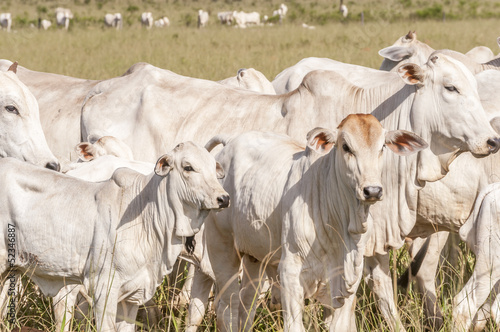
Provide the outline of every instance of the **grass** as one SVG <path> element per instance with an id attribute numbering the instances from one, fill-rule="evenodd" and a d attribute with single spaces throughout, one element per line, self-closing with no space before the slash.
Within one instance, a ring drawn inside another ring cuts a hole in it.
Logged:
<path id="1" fill-rule="evenodd" d="M 81 0 L 65 1 L 5 0 L 0 3 L 0 11 L 11 11 L 15 18 L 12 34 L 0 31 L 0 58 L 19 61 L 20 65 L 31 69 L 90 79 L 105 79 L 121 75 L 134 63 L 143 61 L 183 75 L 213 80 L 219 80 L 235 75 L 239 68 L 257 68 L 271 80 L 280 72 L 307 56 L 326 57 L 345 62 L 376 68 L 380 66 L 382 59 L 376 52 L 411 30 L 416 30 L 420 39 L 436 49 L 448 48 L 463 52 L 479 45 L 488 46 L 497 54 L 498 20 L 500 13 L 500 5 L 497 1 L 429 0 L 389 0 L 384 2 L 372 0 L 345 1 L 351 13 L 347 20 L 342 20 L 337 12 L 338 4 L 324 0 L 302 1 L 286 1 L 290 11 L 283 24 L 245 29 L 237 29 L 215 24 L 216 11 L 235 10 L 270 12 L 278 7 L 281 1 L 222 0 Z M 55 331 L 50 300 L 41 296 L 27 277 L 23 277 L 23 290 L 17 306 L 19 325 L 27 325 L 47 331 Z M 451 300 L 470 275 L 475 260 L 465 248 L 460 248 L 461 257 L 458 265 L 445 265 L 440 270 L 440 299 L 447 322 L 443 330 L 450 331 Z M 380 316 L 375 298 L 364 284 L 359 288 L 356 316 L 359 331 L 387 331 L 388 327 Z M 155 299 L 162 316 L 158 329 L 162 331 L 182 331 L 186 310 L 173 302 L 168 286 L 164 285 L 156 292 Z M 414 289 L 398 292 L 398 306 L 401 317 L 408 331 L 423 331 L 425 327 L 422 304 Z M 53 18 L 53 9 L 59 5 L 71 8 L 76 17 L 68 32 L 52 27 L 48 32 L 30 28 L 28 23 L 35 23 L 38 17 Z M 270 311 L 267 300 L 262 302 L 254 324 L 257 331 L 276 331 L 281 329 L 280 313 Z M 170 28 L 146 30 L 141 28 L 138 20 L 139 12 L 152 10 L 156 17 L 167 15 L 173 24 Z M 308 305 L 305 322 L 311 331 L 322 330 L 321 319 L 322 307 L 312 301 Z M 125 23 L 122 32 L 103 28 L 102 17 L 105 12 L 121 12 L 125 14 Z M 197 30 L 195 12 L 200 8 L 208 9 L 212 16 L 209 27 Z M 408 257 L 402 248 L 397 255 L 397 274 L 401 274 L 408 264 Z M 214 312 L 206 314 L 201 331 L 214 331 L 216 327 Z M 73 325 L 74 331 L 93 331 L 89 318 Z M 308 30 L 301 27 L 302 22 L 317 26 L 315 30 Z M 143 318 L 139 326 L 148 327 L 151 323 Z M 363 26 L 360 22 L 361 11 L 366 19 Z M 490 323 L 487 330 L 494 331 L 498 328 Z M 441 19 L 444 10 L 446 21 Z"/>

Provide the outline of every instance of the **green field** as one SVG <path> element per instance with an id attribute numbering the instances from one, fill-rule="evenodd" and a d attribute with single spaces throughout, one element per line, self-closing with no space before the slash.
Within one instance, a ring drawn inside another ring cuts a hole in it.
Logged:
<path id="1" fill-rule="evenodd" d="M 271 80 L 281 71 L 306 57 L 326 57 L 344 62 L 378 68 L 383 59 L 376 53 L 410 30 L 416 30 L 419 39 L 436 49 L 447 48 L 465 52 L 478 45 L 489 46 L 496 55 L 500 50 L 496 41 L 500 33 L 500 1 L 471 1 L 459 0 L 437 1 L 393 0 L 384 2 L 372 0 L 345 1 L 351 11 L 347 19 L 342 19 L 338 12 L 338 0 L 334 3 L 322 0 L 312 1 L 286 1 L 289 12 L 282 25 L 264 26 L 242 29 L 220 25 L 216 20 L 216 12 L 226 10 L 258 11 L 269 16 L 280 5 L 280 0 L 255 1 L 207 0 L 87 0 L 59 1 L 1 0 L 0 12 L 10 12 L 14 15 L 13 32 L 0 31 L 0 58 L 12 60 L 29 69 L 91 79 L 105 79 L 120 75 L 136 62 L 147 62 L 183 75 L 213 80 L 219 80 L 236 75 L 237 69 L 252 67 L 261 71 Z M 24 281 L 25 292 L 17 306 L 20 325 L 26 325 L 54 332 L 50 300 L 39 297 L 33 285 Z M 440 287 L 441 301 L 448 319 L 443 331 L 450 331 L 451 299 L 470 274 L 475 259 L 461 247 L 459 262 L 444 269 L 441 276 L 445 281 Z M 367 287 L 361 286 L 356 314 L 359 331 L 387 331 L 386 326 Z M 424 331 L 422 304 L 411 289 L 398 294 L 400 314 L 409 331 Z M 162 331 L 182 331 L 185 310 L 169 303 L 166 288 L 158 290 L 156 299 L 165 318 L 158 328 Z M 280 329 L 279 313 L 270 313 L 264 301 L 255 324 L 257 331 L 274 331 Z M 140 27 L 139 16 L 142 11 L 152 11 L 155 17 L 168 16 L 172 22 L 169 28 L 147 30 Z M 59 6 L 70 8 L 76 16 L 68 32 L 55 27 L 54 9 Z M 122 12 L 126 18 L 123 30 L 117 31 L 104 27 L 103 17 L 106 12 Z M 310 330 L 320 330 L 321 307 L 312 303 L 307 309 L 306 323 Z M 196 29 L 196 11 L 201 8 L 210 11 L 210 24 L 204 29 Z M 402 273 L 407 263 L 407 254 L 401 249 L 394 257 L 397 273 Z M 53 26 L 46 32 L 30 27 L 30 23 L 36 24 L 38 17 L 52 19 Z M 207 314 L 204 330 L 215 330 L 214 312 Z M 84 319 L 82 325 L 73 329 L 80 331 L 93 331 Z M 302 22 L 317 28 L 311 31 L 301 27 Z M 488 326 L 488 331 L 497 331 L 497 326 Z M 363 26 L 360 20 L 362 11 L 365 19 Z"/>

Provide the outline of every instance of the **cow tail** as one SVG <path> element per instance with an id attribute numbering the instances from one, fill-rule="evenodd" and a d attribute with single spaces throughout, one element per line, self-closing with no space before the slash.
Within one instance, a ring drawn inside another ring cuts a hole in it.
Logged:
<path id="1" fill-rule="evenodd" d="M 222 134 L 220 135 L 215 136 L 206 143 L 205 147 L 209 152 L 217 146 L 217 145 L 222 144 L 225 146 L 229 143 L 232 138 L 231 136 Z"/>
<path id="2" fill-rule="evenodd" d="M 397 282 L 398 286 L 406 290 L 410 281 L 410 272 L 413 277 L 416 276 L 422 264 L 427 252 L 429 245 L 430 241 L 430 237 L 428 237 L 418 252 L 413 259 L 410 265 L 410 268 L 405 271 L 400 277 Z"/>

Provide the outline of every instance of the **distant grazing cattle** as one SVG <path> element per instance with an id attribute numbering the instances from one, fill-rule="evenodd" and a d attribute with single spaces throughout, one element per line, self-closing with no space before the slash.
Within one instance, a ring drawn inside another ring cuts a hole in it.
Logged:
<path id="1" fill-rule="evenodd" d="M 177 257 L 183 248 L 184 238 L 196 234 L 210 210 L 225 208 L 229 205 L 229 197 L 216 179 L 223 176 L 223 169 L 204 148 L 190 142 L 178 144 L 175 149 L 159 158 L 153 171 L 147 176 L 124 168 L 117 169 L 109 181 L 94 183 L 79 180 L 69 176 L 35 167 L 11 158 L 3 158 L 0 162 L 1 183 L 8 184 L 0 188 L 0 216 L 6 228 L 15 228 L 17 257 L 13 267 L 20 274 L 27 273 L 45 295 L 54 296 L 63 287 L 69 285 L 83 285 L 92 298 L 97 331 L 129 331 L 134 329 L 136 316 L 139 305 L 152 298 L 164 275 L 170 273 Z M 5 258 L 0 267 L 2 274 L 8 271 L 6 243 L 3 250 Z"/>
<path id="2" fill-rule="evenodd" d="M 218 18 L 221 23 L 221 24 L 232 25 L 233 21 L 233 12 L 231 11 L 227 11 L 223 12 L 219 12 L 217 15 Z"/>
<path id="3" fill-rule="evenodd" d="M 207 25 L 209 18 L 209 13 L 201 9 L 198 12 L 198 28 L 204 27 Z"/>
<path id="4" fill-rule="evenodd" d="M 50 21 L 46 19 L 39 19 L 38 24 L 38 28 L 41 29 L 47 30 L 52 25 L 51 21 Z"/>
<path id="5" fill-rule="evenodd" d="M 346 5 L 344 4 L 343 3 L 340 7 L 339 11 L 343 18 L 346 18 L 348 15 L 348 9 Z"/>
<path id="6" fill-rule="evenodd" d="M 170 19 L 169 21 L 168 17 L 165 16 L 161 18 L 157 20 L 156 19 L 154 23 L 155 27 L 163 28 L 161 27 L 169 27 L 170 25 Z"/>
<path id="7" fill-rule="evenodd" d="M 236 11 L 233 12 L 233 17 L 238 27 L 242 28 L 246 28 L 249 25 L 258 25 L 261 23 L 260 20 L 260 15 L 258 12 L 254 12 L 248 13 L 241 11 L 238 12 Z"/>
<path id="8" fill-rule="evenodd" d="M 69 27 L 70 20 L 73 19 L 73 15 L 70 9 L 59 7 L 55 10 L 56 17 L 56 21 L 58 26 L 62 26 L 67 30 Z"/>
<path id="9" fill-rule="evenodd" d="M 276 94 L 275 90 L 271 83 L 261 72 L 256 70 L 253 68 L 246 69 L 244 68 L 238 70 L 236 77 L 232 77 L 219 81 L 219 83 L 223 84 L 242 88 L 247 90 L 259 92 L 266 94 Z"/>
<path id="10" fill-rule="evenodd" d="M 274 10 L 272 16 L 279 16 L 279 22 L 281 23 L 283 18 L 285 17 L 288 11 L 288 7 L 283 3 L 280 6 L 280 8 L 276 10 Z"/>
<path id="11" fill-rule="evenodd" d="M 149 29 L 153 26 L 154 22 L 153 16 L 151 12 L 143 12 L 141 15 L 141 25 Z"/>
<path id="12" fill-rule="evenodd" d="M 6 71 L 0 70 L 0 158 L 7 157 L 11 157 L 54 170 L 60 170 L 60 164 L 48 147 L 42 127 L 40 123 L 39 111 L 37 101 L 29 89 L 21 82 L 16 74 L 17 70 L 17 62 L 10 65 Z"/>
<path id="13" fill-rule="evenodd" d="M 0 13 L 0 28 L 3 29 L 7 30 L 7 32 L 10 32 L 12 23 L 12 18 L 11 13 Z"/>
<path id="14" fill-rule="evenodd" d="M 123 23 L 123 21 L 121 13 L 114 13 L 116 14 L 107 13 L 106 15 L 105 13 L 104 21 L 105 25 L 109 27 L 113 27 L 117 29 L 122 29 Z"/>

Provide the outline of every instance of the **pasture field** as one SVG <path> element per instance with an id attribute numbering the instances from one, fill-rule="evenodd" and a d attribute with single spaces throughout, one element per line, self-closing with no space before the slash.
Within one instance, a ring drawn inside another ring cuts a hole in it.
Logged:
<path id="1" fill-rule="evenodd" d="M 418 38 L 436 49 L 448 48 L 463 52 L 479 45 L 489 46 L 496 55 L 500 50 L 495 40 L 499 35 L 500 2 L 496 1 L 424 1 L 406 0 L 380 1 L 370 0 L 346 1 L 352 15 L 343 21 L 337 12 L 338 4 L 322 0 L 285 2 L 289 7 L 289 14 L 282 25 L 238 29 L 219 25 L 216 21 L 216 11 L 233 9 L 237 10 L 270 12 L 278 7 L 281 1 L 269 0 L 258 2 L 251 0 L 232 1 L 202 0 L 185 1 L 173 0 L 114 0 L 79 0 L 69 1 L 1 0 L 0 11 L 11 11 L 15 17 L 11 34 L 0 30 L 0 58 L 12 60 L 29 69 L 99 80 L 121 75 L 135 62 L 144 62 L 188 76 L 212 80 L 219 80 L 235 75 L 239 68 L 253 68 L 262 71 L 270 81 L 281 71 L 306 57 L 326 57 L 345 62 L 376 68 L 380 66 L 382 59 L 377 52 L 411 30 L 417 30 Z M 441 284 L 439 290 L 446 319 L 443 331 L 450 331 L 451 300 L 471 274 L 475 258 L 461 245 L 455 247 L 454 255 L 459 257 L 453 265 L 445 263 L 440 273 Z M 53 323 L 50 300 L 40 297 L 32 283 L 23 278 L 23 285 L 17 306 L 17 326 L 25 325 L 48 331 L 58 331 Z M 387 331 L 388 327 L 383 322 L 368 287 L 362 285 L 359 290 L 356 317 L 359 331 Z M 152 327 L 160 331 L 184 331 L 185 309 L 170 302 L 167 285 L 159 289 L 155 297 L 163 317 L 160 325 Z M 423 331 L 425 327 L 421 302 L 411 288 L 397 293 L 400 315 L 409 331 Z M 47 32 L 28 27 L 39 17 L 53 18 L 53 9 L 58 6 L 64 6 L 72 9 L 76 17 L 68 32 L 52 26 Z M 280 331 L 280 314 L 270 312 L 265 298 L 255 320 L 255 331 Z M 165 14 L 171 18 L 172 26 L 164 29 L 142 29 L 137 19 L 141 11 L 152 10 L 157 18 Z M 104 28 L 102 18 L 105 12 L 126 12 L 124 28 L 120 31 Z M 321 331 L 321 306 L 309 302 L 305 319 L 310 331 Z M 406 251 L 402 249 L 393 253 L 394 275 L 402 274 L 409 262 Z M 196 11 L 200 8 L 208 9 L 211 15 L 209 27 L 196 29 Z M 73 326 L 73 331 L 93 331 L 89 316 Z M 216 329 L 213 311 L 207 314 L 202 331 L 212 331 Z M 317 26 L 313 31 L 300 27 L 303 22 Z M 147 329 L 150 324 L 142 318 L 139 329 Z M 360 11 L 365 13 L 365 24 L 360 24 Z M 486 330 L 495 332 L 498 328 L 490 323 Z M 8 322 L 4 321 L 0 330 L 10 329 Z M 429 14 L 416 12 L 430 7 Z M 447 13 L 446 20 L 442 20 L 443 9 Z"/>

